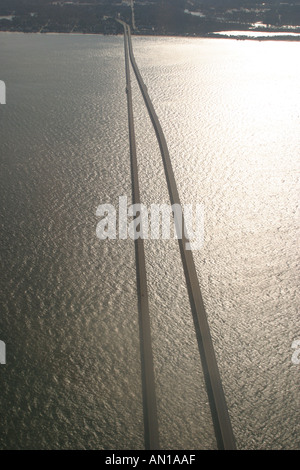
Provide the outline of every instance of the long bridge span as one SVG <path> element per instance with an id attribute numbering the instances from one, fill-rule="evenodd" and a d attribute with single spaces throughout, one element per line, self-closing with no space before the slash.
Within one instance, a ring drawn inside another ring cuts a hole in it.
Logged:
<path id="1" fill-rule="evenodd" d="M 182 221 L 176 220 L 178 214 L 174 213 L 175 225 L 182 222 L 182 237 L 178 239 L 182 262 L 184 270 L 198 344 L 210 405 L 217 443 L 219 449 L 232 450 L 236 449 L 235 441 L 215 353 L 204 304 L 193 257 L 192 251 L 187 249 L 189 241 L 186 235 L 184 217 L 182 215 Z M 137 284 L 139 294 L 141 349 L 143 376 L 144 410 L 145 444 L 147 449 L 159 449 L 159 437 L 156 404 L 155 387 L 151 341 L 147 286 L 144 249 L 143 240 L 139 238 L 136 242 Z M 134 203 L 140 203 L 140 199 L 134 128 L 129 58 L 134 72 L 157 137 L 163 162 L 171 204 L 180 204 L 180 199 L 167 145 L 160 123 L 137 65 L 133 52 L 130 27 L 124 22 L 119 19 L 117 21 L 123 25 L 124 31 L 125 66 L 130 148 L 133 185 L 133 197 Z"/>

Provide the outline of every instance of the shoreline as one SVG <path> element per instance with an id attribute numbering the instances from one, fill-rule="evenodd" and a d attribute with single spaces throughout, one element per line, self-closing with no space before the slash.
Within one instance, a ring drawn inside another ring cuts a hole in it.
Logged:
<path id="1" fill-rule="evenodd" d="M 141 37 L 145 38 L 149 37 L 160 38 L 174 38 L 203 39 L 228 39 L 242 41 L 250 40 L 253 41 L 281 41 L 300 42 L 300 33 L 293 33 L 291 34 L 280 31 L 280 32 L 266 32 L 267 36 L 260 36 L 246 35 L 246 30 L 241 30 L 240 34 L 229 35 L 230 31 L 222 34 L 224 32 L 213 32 L 200 35 L 195 35 L 163 34 L 132 34 L 133 37 Z M 31 31 L 33 32 L 22 31 L 0 30 L 0 33 L 13 34 L 36 35 L 49 35 L 82 36 L 120 37 L 124 36 L 121 34 L 114 34 L 75 32 L 50 32 Z M 236 34 L 239 31 L 235 31 Z M 254 30 L 248 32 L 253 32 Z M 267 34 L 271 33 L 271 35 Z"/>

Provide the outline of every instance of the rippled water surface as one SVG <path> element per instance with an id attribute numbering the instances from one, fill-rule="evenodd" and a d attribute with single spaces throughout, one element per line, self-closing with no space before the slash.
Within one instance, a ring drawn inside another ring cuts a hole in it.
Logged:
<path id="1" fill-rule="evenodd" d="M 1 449 L 144 449 L 143 414 L 134 244 L 132 240 L 99 241 L 96 236 L 96 208 L 102 203 L 118 204 L 118 196 L 125 195 L 132 200 L 125 85 L 123 38 L 75 35 L 31 35 L 0 33 L 1 78 L 7 85 L 7 104 L 0 107 L 2 269 L 0 335 L 7 348 L 7 364 L 1 366 L 0 441 Z M 299 365 L 293 364 L 291 343 L 300 336 L 297 288 L 299 281 L 298 255 L 299 225 L 300 87 L 299 43 L 237 41 L 217 39 L 133 38 L 135 56 L 165 133 L 182 202 L 205 204 L 205 238 L 203 248 L 194 255 L 237 445 L 241 449 L 300 449 L 299 410 Z M 173 240 L 147 240 L 146 251 L 161 448 L 168 449 L 215 449 L 216 443 L 177 242 Z M 137 86 L 132 75 L 141 192 L 144 204 L 169 202 L 158 144 Z"/>

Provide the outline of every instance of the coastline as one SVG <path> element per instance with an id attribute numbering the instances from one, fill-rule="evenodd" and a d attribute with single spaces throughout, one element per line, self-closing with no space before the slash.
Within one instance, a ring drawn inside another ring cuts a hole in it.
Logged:
<path id="1" fill-rule="evenodd" d="M 179 34 L 145 34 L 144 32 L 138 33 L 132 33 L 132 37 L 139 37 L 178 38 L 201 39 L 228 39 L 242 41 L 250 40 L 253 41 L 283 41 L 300 42 L 300 33 L 286 33 L 281 31 L 275 32 L 266 32 L 266 35 L 259 36 L 247 35 L 245 29 L 240 31 L 233 32 L 242 34 L 230 34 L 230 31 L 226 32 L 212 32 L 198 35 L 190 34 L 181 35 Z M 42 35 L 54 36 L 54 35 L 77 36 L 90 36 L 113 37 L 117 36 L 122 38 L 124 34 L 111 34 L 84 32 L 61 32 L 51 31 L 47 32 L 33 31 L 32 32 L 24 31 L 0 30 L 0 34 L 3 33 L 7 34 Z M 256 33 L 252 29 L 251 33 Z"/>

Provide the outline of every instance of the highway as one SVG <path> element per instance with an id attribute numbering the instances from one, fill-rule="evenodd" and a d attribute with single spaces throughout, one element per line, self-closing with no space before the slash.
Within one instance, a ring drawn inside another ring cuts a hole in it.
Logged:
<path id="1" fill-rule="evenodd" d="M 151 338 L 151 331 L 148 296 L 144 242 L 142 238 L 135 239 L 137 283 L 137 287 L 139 307 L 139 319 L 140 333 L 141 355 L 143 398 L 144 421 L 145 447 L 148 450 L 159 450 L 159 439 L 155 387 L 154 371 Z M 137 161 L 132 99 L 128 47 L 128 36 L 126 33 L 126 26 L 124 22 L 124 39 L 125 61 L 127 103 L 131 165 L 133 198 L 133 204 L 141 204 L 140 196 Z"/>
<path id="2" fill-rule="evenodd" d="M 186 237 L 184 215 L 182 218 L 182 238 L 178 240 L 186 281 L 199 349 L 211 410 L 217 442 L 218 448 L 228 450 L 236 450 L 235 440 L 218 367 L 211 335 L 204 304 L 200 288 L 192 251 L 185 248 L 189 241 Z M 128 44 L 128 50 L 125 55 L 129 53 L 130 60 L 141 92 L 155 131 L 159 145 L 163 162 L 169 193 L 171 204 L 180 204 L 180 199 L 168 149 L 164 134 L 148 93 L 147 88 L 143 81 L 134 57 L 132 45 L 130 27 L 125 23 L 120 20 L 117 20 L 124 26 L 124 36 L 125 44 Z M 175 223 L 176 225 L 176 214 L 174 214 Z"/>

